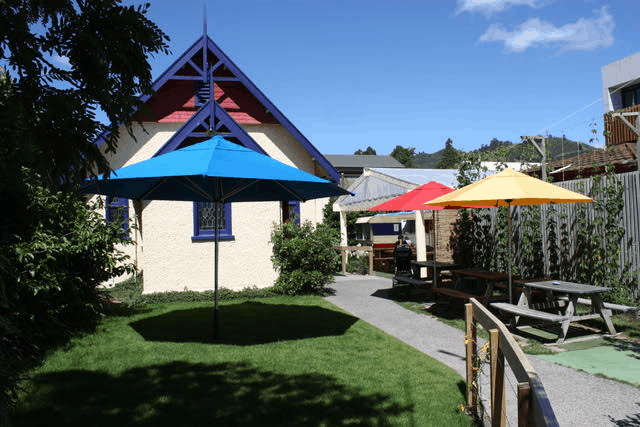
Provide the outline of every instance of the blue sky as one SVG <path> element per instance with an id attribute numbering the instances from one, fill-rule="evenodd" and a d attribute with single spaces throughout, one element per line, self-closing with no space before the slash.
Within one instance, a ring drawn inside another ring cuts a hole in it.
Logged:
<path id="1" fill-rule="evenodd" d="M 207 0 L 208 34 L 323 154 L 348 154 L 371 145 L 379 154 L 389 154 L 397 144 L 429 153 L 442 149 L 447 138 L 452 138 L 454 147 L 468 152 L 495 138 L 519 143 L 521 135 L 552 134 L 586 142 L 592 137 L 590 124 L 595 121 L 599 139 L 596 144 L 603 147 L 601 67 L 640 51 L 638 21 L 640 1 L 542 0 L 381 1 L 375 0 L 310 1 L 298 0 L 240 0 L 225 2 Z M 169 35 L 173 56 L 151 58 L 155 78 L 160 74 L 203 33 L 204 0 L 153 0 L 148 16 Z"/>

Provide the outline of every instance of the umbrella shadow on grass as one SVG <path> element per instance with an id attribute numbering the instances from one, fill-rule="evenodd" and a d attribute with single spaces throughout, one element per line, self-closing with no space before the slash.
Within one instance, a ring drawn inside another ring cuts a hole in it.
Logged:
<path id="1" fill-rule="evenodd" d="M 211 364 L 175 362 L 130 369 L 116 376 L 101 372 L 73 370 L 38 375 L 33 379 L 34 391 L 30 397 L 33 403 L 22 404 L 12 419 L 16 425 L 42 425 L 55 419 L 59 425 L 76 426 L 198 425 L 239 426 L 287 425 L 294 426 L 347 425 L 390 425 L 390 418 L 413 412 L 413 405 L 394 402 L 391 396 L 379 393 L 365 394 L 359 389 L 340 382 L 334 377 L 317 373 L 289 375 L 266 370 L 244 363 L 225 363 Z"/>
<path id="2" fill-rule="evenodd" d="M 350 315 L 316 306 L 273 304 L 251 301 L 242 303 L 219 306 L 219 317 L 220 335 L 214 344 L 250 345 L 327 336 L 343 335 L 358 319 Z M 212 343 L 213 307 L 199 307 L 194 309 L 178 310 L 130 323 L 130 326 L 148 341 Z"/>

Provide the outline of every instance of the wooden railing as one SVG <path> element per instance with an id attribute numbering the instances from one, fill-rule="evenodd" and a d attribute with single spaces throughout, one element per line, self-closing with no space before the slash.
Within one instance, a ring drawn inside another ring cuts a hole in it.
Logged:
<path id="1" fill-rule="evenodd" d="M 373 246 L 337 246 L 333 248 L 341 251 L 342 269 L 342 273 L 344 274 L 346 273 L 347 257 L 347 251 L 359 251 L 368 253 L 369 261 L 369 274 L 373 274 Z"/>
<path id="2" fill-rule="evenodd" d="M 615 117 L 610 113 L 606 113 L 604 116 L 605 134 L 606 142 L 607 146 L 612 145 L 635 142 L 637 141 L 638 137 L 628 125 L 623 122 L 620 117 Z M 616 110 L 616 113 L 629 113 L 640 112 L 640 105 L 636 105 L 619 110 Z M 626 118 L 632 126 L 636 125 L 637 116 L 631 116 Z"/>
<path id="3" fill-rule="evenodd" d="M 476 364 L 478 357 L 476 326 L 476 322 L 490 332 L 489 351 L 490 358 L 491 410 L 491 426 L 507 426 L 504 361 L 505 357 L 518 383 L 517 388 L 518 425 L 522 427 L 527 426 L 559 426 L 541 381 L 523 352 L 504 324 L 487 309 L 472 297 L 470 303 L 466 304 L 466 332 L 465 343 L 466 351 L 467 401 L 470 408 L 476 408 L 478 398 L 479 370 Z"/>

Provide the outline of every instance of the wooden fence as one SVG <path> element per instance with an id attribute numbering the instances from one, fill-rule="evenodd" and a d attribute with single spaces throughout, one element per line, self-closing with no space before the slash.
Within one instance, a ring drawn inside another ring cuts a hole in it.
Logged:
<path id="1" fill-rule="evenodd" d="M 520 347 L 504 324 L 498 319 L 486 308 L 472 297 L 466 307 L 466 378 L 468 394 L 467 402 L 470 407 L 476 408 L 478 398 L 476 385 L 480 383 L 479 374 L 476 363 L 478 351 L 477 346 L 476 324 L 479 323 L 482 327 L 490 332 L 490 382 L 491 390 L 490 417 L 492 426 L 507 426 L 507 418 L 505 384 L 505 358 L 516 379 L 517 388 L 518 426 L 555 426 L 559 425 L 541 381 Z M 508 425 L 516 425 L 512 421 Z"/>

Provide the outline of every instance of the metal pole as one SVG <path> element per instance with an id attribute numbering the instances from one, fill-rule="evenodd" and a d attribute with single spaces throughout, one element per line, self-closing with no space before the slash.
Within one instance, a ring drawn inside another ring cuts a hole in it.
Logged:
<path id="1" fill-rule="evenodd" d="M 219 243 L 218 210 L 220 202 L 219 203 L 219 198 L 222 193 L 221 189 L 219 189 L 220 184 L 219 180 L 216 180 L 215 188 L 214 207 L 214 233 L 215 237 L 214 250 L 214 306 L 213 329 L 213 339 L 214 341 L 219 338 L 219 315 L 218 304 L 219 300 L 218 289 L 218 255 Z"/>
<path id="2" fill-rule="evenodd" d="M 508 207 L 508 271 L 509 281 L 508 285 L 509 289 L 509 303 L 511 304 L 513 303 L 512 292 L 512 264 L 511 266 L 512 261 L 511 257 L 512 235 L 511 212 L 511 204 L 512 200 L 506 200 Z"/>

